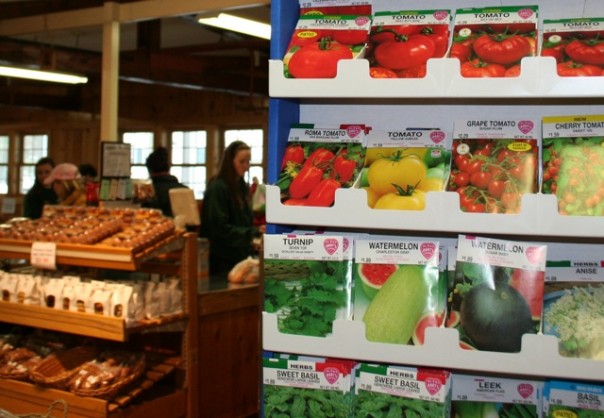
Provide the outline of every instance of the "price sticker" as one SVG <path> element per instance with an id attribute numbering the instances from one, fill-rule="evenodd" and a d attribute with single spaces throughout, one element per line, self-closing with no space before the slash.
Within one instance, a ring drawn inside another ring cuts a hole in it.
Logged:
<path id="1" fill-rule="evenodd" d="M 52 242 L 33 242 L 31 249 L 31 257 L 30 261 L 33 267 L 44 269 L 56 270 L 56 243 Z"/>

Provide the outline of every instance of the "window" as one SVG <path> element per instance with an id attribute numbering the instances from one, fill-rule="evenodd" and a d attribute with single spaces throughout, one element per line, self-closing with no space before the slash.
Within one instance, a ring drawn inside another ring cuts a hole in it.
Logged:
<path id="1" fill-rule="evenodd" d="M 174 131 L 171 135 L 171 173 L 177 177 L 181 182 L 193 190 L 196 199 L 202 199 L 205 191 L 206 183 L 206 166 L 207 144 L 207 131 L 199 130 L 201 131 Z"/>
<path id="2" fill-rule="evenodd" d="M 130 144 L 131 146 L 131 179 L 147 179 L 149 176 L 145 163 L 147 156 L 154 150 L 154 136 L 153 132 L 127 132 L 123 134 L 123 143 Z"/>
<path id="3" fill-rule="evenodd" d="M 9 151 L 9 137 L 5 135 L 0 135 L 0 194 L 8 194 L 8 173 Z"/>
<path id="4" fill-rule="evenodd" d="M 226 147 L 236 140 L 240 140 L 248 144 L 251 149 L 251 166 L 245 180 L 251 184 L 253 178 L 255 177 L 262 183 L 264 179 L 264 170 L 262 165 L 264 152 L 263 146 L 264 142 L 264 134 L 262 129 L 245 129 L 243 130 L 229 130 L 225 131 L 225 147 Z"/>
<path id="5" fill-rule="evenodd" d="M 48 135 L 44 134 L 32 134 L 23 136 L 22 160 L 20 170 L 20 183 L 19 187 L 20 193 L 25 194 L 33 185 L 35 181 L 35 163 L 41 158 L 48 156 Z"/>

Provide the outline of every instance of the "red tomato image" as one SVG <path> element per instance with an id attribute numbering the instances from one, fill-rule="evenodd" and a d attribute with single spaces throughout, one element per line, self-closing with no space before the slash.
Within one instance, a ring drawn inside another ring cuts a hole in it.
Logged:
<path id="1" fill-rule="evenodd" d="M 596 38 L 595 39 L 579 40 L 572 40 L 565 48 L 565 52 L 569 58 L 578 63 L 596 65 L 604 65 L 604 41 Z"/>
<path id="2" fill-rule="evenodd" d="M 349 47 L 323 37 L 320 42 L 304 46 L 294 53 L 289 61 L 288 66 L 289 73 L 295 78 L 334 78 L 337 73 L 337 62 L 341 59 L 352 59 L 353 55 Z"/>
<path id="3" fill-rule="evenodd" d="M 473 59 L 475 60 L 465 62 L 461 66 L 461 76 L 470 78 L 491 77 L 504 77 L 506 72 L 506 68 L 502 65 L 498 64 L 492 64 L 482 61 L 478 59 Z"/>
<path id="4" fill-rule="evenodd" d="M 371 29 L 370 36 L 370 41 L 374 43 L 380 43 L 388 41 L 394 41 L 397 37 L 402 36 L 408 36 L 416 34 L 420 31 L 420 25 L 393 25 L 391 26 L 378 26 Z"/>
<path id="5" fill-rule="evenodd" d="M 378 67 L 374 66 L 370 68 L 370 76 L 373 78 L 398 78 L 398 74 L 393 71 L 382 67 Z"/>
<path id="6" fill-rule="evenodd" d="M 603 71 L 601 67 L 593 65 L 576 63 L 572 61 L 566 61 L 557 65 L 557 72 L 559 76 L 567 77 L 570 76 L 601 76 Z"/>
<path id="7" fill-rule="evenodd" d="M 513 35 L 509 36 L 505 35 L 482 35 L 473 43 L 473 50 L 480 59 L 489 63 L 507 65 L 515 63 L 525 56 L 531 56 L 534 52 L 531 44 L 527 38 L 523 36 Z"/>
<path id="8" fill-rule="evenodd" d="M 374 57 L 379 65 L 394 70 L 400 70 L 420 65 L 426 63 L 427 59 L 433 56 L 436 48 L 434 42 L 430 37 L 423 35 L 400 36 L 395 40 L 381 43 L 375 48 Z"/>

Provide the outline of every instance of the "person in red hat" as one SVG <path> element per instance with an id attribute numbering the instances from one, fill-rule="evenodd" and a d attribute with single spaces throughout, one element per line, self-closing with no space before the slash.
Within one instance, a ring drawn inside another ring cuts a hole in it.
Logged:
<path id="1" fill-rule="evenodd" d="M 58 203 L 67 206 L 86 206 L 86 195 L 78 168 L 76 165 L 69 163 L 64 163 L 56 165 L 50 175 L 44 180 L 44 184 L 51 185 L 58 197 Z"/>

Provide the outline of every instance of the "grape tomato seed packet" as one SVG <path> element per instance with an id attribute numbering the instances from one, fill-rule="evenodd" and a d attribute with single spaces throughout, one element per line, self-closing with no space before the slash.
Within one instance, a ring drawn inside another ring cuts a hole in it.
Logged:
<path id="1" fill-rule="evenodd" d="M 290 128 L 288 141 L 282 158 L 281 169 L 277 183 L 281 193 L 281 201 L 284 205 L 329 207 L 334 203 L 336 190 L 342 188 L 348 188 L 353 186 L 361 170 L 365 157 L 365 132 L 363 127 L 359 125 L 349 125 L 345 128 L 316 128 L 311 125 L 297 125 Z"/>
<path id="2" fill-rule="evenodd" d="M 488 376 L 456 374 L 452 377 L 452 395 L 451 399 L 452 409 L 452 416 L 459 418 L 494 417 L 511 417 L 538 418 L 542 417 L 542 398 L 544 382 Z"/>
<path id="3" fill-rule="evenodd" d="M 453 38 L 448 57 L 459 59 L 461 65 L 460 69 L 462 77 L 518 77 L 521 71 L 520 62 L 524 57 L 535 56 L 537 52 L 537 34 L 538 6 L 505 6 L 503 7 L 477 8 L 469 8 L 457 9 L 454 20 Z"/>
<path id="4" fill-rule="evenodd" d="M 381 11 L 374 14 L 369 37 L 368 47 L 365 56 L 370 62 L 370 77 L 375 78 L 421 78 L 426 76 L 426 64 L 429 58 L 441 58 L 445 56 L 449 46 L 451 14 L 449 10 L 407 10 L 403 11 Z"/>
<path id="5" fill-rule="evenodd" d="M 543 20 L 543 31 L 540 56 L 553 57 L 556 61 L 556 70 L 558 75 L 563 77 L 584 76 L 602 76 L 604 69 L 604 54 L 602 46 L 604 18 L 581 18 L 577 19 Z"/>
<path id="6" fill-rule="evenodd" d="M 487 120 L 455 120 L 452 153 L 451 173 L 446 190 L 455 191 L 459 194 L 461 211 L 509 214 L 520 213 L 521 207 L 522 195 L 526 193 L 537 193 L 538 186 L 540 122 L 529 119 Z"/>
<path id="7" fill-rule="evenodd" d="M 557 195 L 558 212 L 563 215 L 588 216 L 604 216 L 604 115 L 576 115 L 578 116 L 543 117 L 542 183 L 541 188 L 542 193 Z"/>
<path id="8" fill-rule="evenodd" d="M 425 328 L 429 326 L 442 326 L 446 304 L 442 293 L 441 278 L 439 274 L 439 243 L 432 241 L 412 241 L 385 237 L 359 236 L 355 242 L 353 315 L 355 320 L 364 322 L 367 340 L 386 343 L 423 345 Z"/>
<path id="9" fill-rule="evenodd" d="M 546 273 L 543 315 L 543 333 L 557 337 L 560 356 L 604 360 L 604 308 L 602 304 L 604 297 L 604 262 L 601 255 L 603 250 L 602 246 L 593 246 L 594 250 L 589 253 L 581 248 L 574 250 L 575 246 L 566 244 L 563 253 L 555 257 L 548 256 Z"/>
<path id="10" fill-rule="evenodd" d="M 345 59 L 363 58 L 366 46 L 367 39 L 371 25 L 371 16 L 361 15 L 323 15 L 307 14 L 300 16 L 293 33 L 283 59 L 285 77 L 292 78 L 335 78 L 337 74 L 337 65 L 340 60 Z"/>
<path id="11" fill-rule="evenodd" d="M 581 382 L 576 382 L 553 380 L 548 380 L 545 384 L 543 402 L 544 418 L 550 418 L 573 417 L 582 418 L 598 418 L 604 416 L 604 385 Z"/>
<path id="12" fill-rule="evenodd" d="M 540 329 L 541 322 L 546 256 L 546 246 L 541 244 L 493 239 L 463 235 L 459 235 L 454 280 L 448 296 L 449 315 L 448 326 L 458 329 L 462 348 L 502 352 L 520 352 L 523 334 L 536 334 Z"/>
<path id="13" fill-rule="evenodd" d="M 392 416 L 409 417 L 450 418 L 451 375 L 449 371 L 439 369 L 421 368 L 361 363 L 356 370 L 352 417 L 387 417 Z"/>
<path id="14" fill-rule="evenodd" d="M 347 249 L 345 236 L 321 235 L 268 234 L 264 236 L 264 310 L 268 313 L 274 313 L 277 317 L 278 330 L 282 333 L 321 337 L 326 337 L 332 333 L 333 321 L 337 319 L 350 319 L 351 306 L 351 281 L 352 255 Z"/>
<path id="15" fill-rule="evenodd" d="M 451 136 L 442 130 L 424 129 L 409 129 L 398 131 L 387 131 L 373 130 L 366 136 L 367 146 L 363 168 L 358 186 L 366 190 L 368 198 L 368 207 L 375 209 L 416 210 L 424 210 L 426 202 L 426 193 L 430 191 L 444 191 L 450 171 L 451 157 Z"/>

